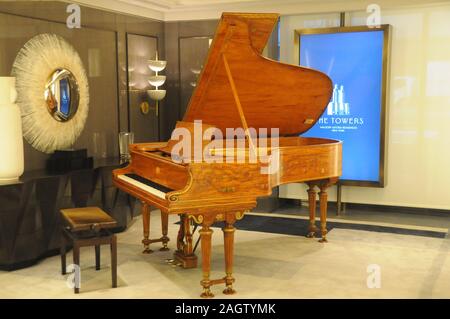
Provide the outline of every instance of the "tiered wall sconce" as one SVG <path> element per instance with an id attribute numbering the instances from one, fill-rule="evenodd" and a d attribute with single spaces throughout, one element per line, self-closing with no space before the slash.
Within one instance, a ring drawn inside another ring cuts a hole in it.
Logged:
<path id="1" fill-rule="evenodd" d="M 150 98 L 156 102 L 155 108 L 156 116 L 159 116 L 159 101 L 165 98 L 166 94 L 166 90 L 162 89 L 158 89 L 166 82 L 166 76 L 158 74 L 166 68 L 167 61 L 159 60 L 158 58 L 158 54 L 156 51 L 156 56 L 155 60 L 148 60 L 148 66 L 156 75 L 151 76 L 148 82 L 149 82 L 151 86 L 155 87 L 155 89 L 151 89 L 147 91 Z"/>

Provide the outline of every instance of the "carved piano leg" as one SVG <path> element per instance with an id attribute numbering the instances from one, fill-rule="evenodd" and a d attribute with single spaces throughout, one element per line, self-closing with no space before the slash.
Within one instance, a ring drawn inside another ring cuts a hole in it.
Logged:
<path id="1" fill-rule="evenodd" d="M 151 240 L 149 239 L 150 231 L 150 210 L 151 210 L 148 204 L 144 202 L 142 202 L 142 209 L 143 229 L 143 233 L 144 237 L 142 241 L 144 245 L 144 249 L 143 253 L 145 254 L 149 254 L 153 252 L 149 247 Z"/>
<path id="2" fill-rule="evenodd" d="M 233 271 L 233 258 L 234 238 L 235 228 L 233 223 L 226 223 L 226 226 L 223 228 L 224 238 L 225 262 L 226 274 L 225 280 L 226 288 L 223 292 L 224 294 L 229 295 L 235 294 L 237 292 L 233 288 L 233 284 L 235 280 L 232 275 Z"/>
<path id="3" fill-rule="evenodd" d="M 168 245 L 167 245 L 169 241 L 168 232 L 168 214 L 161 211 L 161 215 L 162 233 L 162 238 L 161 238 L 163 246 L 160 250 L 161 251 L 167 251 L 169 250 Z"/>
<path id="4" fill-rule="evenodd" d="M 315 235 L 317 231 L 315 216 L 316 212 L 316 197 L 317 193 L 315 189 L 316 185 L 315 183 L 307 183 L 309 187 L 308 191 L 309 207 L 309 213 L 310 223 L 307 236 L 309 238 L 315 238 Z"/>
<path id="5" fill-rule="evenodd" d="M 202 298 L 210 298 L 214 297 L 210 289 L 211 285 L 213 284 L 210 278 L 210 273 L 211 251 L 211 241 L 213 230 L 209 228 L 211 224 L 207 223 L 203 223 L 202 228 L 199 232 L 201 237 L 202 266 L 203 276 L 201 283 L 203 287 L 203 292 L 201 295 Z"/>
<path id="6" fill-rule="evenodd" d="M 324 243 L 328 242 L 327 237 L 326 239 L 327 232 L 328 232 L 326 227 L 327 211 L 327 204 L 328 198 L 327 189 L 329 185 L 328 183 L 323 183 L 319 185 L 320 189 L 319 197 L 320 201 L 320 213 L 321 235 L 321 240 L 319 240 L 319 242 Z"/>

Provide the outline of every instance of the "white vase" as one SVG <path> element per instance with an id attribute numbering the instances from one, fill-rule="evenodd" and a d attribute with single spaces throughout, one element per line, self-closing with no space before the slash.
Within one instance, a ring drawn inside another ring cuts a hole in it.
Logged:
<path id="1" fill-rule="evenodd" d="M 18 180 L 24 171 L 24 157 L 22 133 L 22 127 L 21 116 L 19 108 L 15 103 L 17 94 L 15 87 L 15 77 L 0 77 L 0 152 L 1 156 L 0 161 L 0 183 L 3 183 Z"/>

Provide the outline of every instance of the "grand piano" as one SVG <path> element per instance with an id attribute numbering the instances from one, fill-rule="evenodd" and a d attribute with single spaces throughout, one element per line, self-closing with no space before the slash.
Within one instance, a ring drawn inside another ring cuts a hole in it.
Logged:
<path id="1" fill-rule="evenodd" d="M 194 252 L 193 228 L 199 227 L 201 247 L 203 277 L 201 283 L 203 290 L 201 297 L 214 297 L 210 287 L 217 284 L 225 284 L 224 294 L 234 294 L 233 257 L 235 222 L 243 218 L 246 213 L 256 206 L 256 198 L 270 195 L 274 187 L 282 184 L 302 182 L 307 183 L 310 214 L 310 224 L 307 236 L 313 238 L 320 229 L 321 243 L 326 241 L 327 188 L 337 182 L 341 172 L 342 145 L 340 141 L 318 138 L 306 138 L 298 136 L 313 126 L 325 110 L 332 93 L 332 82 L 325 74 L 311 69 L 281 63 L 262 57 L 262 52 L 279 16 L 272 14 L 223 13 L 220 21 L 205 64 L 183 120 L 178 122 L 170 140 L 166 142 L 135 144 L 130 146 L 131 160 L 129 166 L 113 171 L 113 181 L 117 187 L 142 201 L 142 210 L 144 234 L 144 252 L 150 252 L 150 243 L 163 242 L 162 250 L 168 250 L 168 214 L 180 215 L 180 226 L 174 260 L 186 268 L 197 267 L 197 257 Z M 210 279 L 212 224 L 218 221 L 223 222 L 225 277 L 218 279 Z M 161 210 L 162 238 L 149 239 L 150 207 Z M 320 228 L 316 227 L 316 204 L 318 192 L 320 205 Z"/>

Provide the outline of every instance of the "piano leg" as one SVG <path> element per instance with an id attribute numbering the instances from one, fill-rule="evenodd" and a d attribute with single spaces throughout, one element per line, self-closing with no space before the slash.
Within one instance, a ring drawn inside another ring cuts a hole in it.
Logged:
<path id="1" fill-rule="evenodd" d="M 202 229 L 199 231 L 201 238 L 202 265 L 203 277 L 201 284 L 203 287 L 203 292 L 201 295 L 202 298 L 210 298 L 214 297 L 210 289 L 211 285 L 213 284 L 210 278 L 210 273 L 211 251 L 211 240 L 213 231 L 210 227 L 211 223 L 202 223 Z"/>
<path id="2" fill-rule="evenodd" d="M 233 274 L 233 259 L 234 235 L 235 231 L 234 224 L 236 220 L 240 220 L 244 216 L 244 212 L 230 212 L 230 213 L 211 215 L 207 216 L 201 215 L 193 216 L 194 221 L 198 224 L 201 224 L 202 228 L 199 232 L 201 240 L 202 264 L 203 278 L 201 282 L 203 289 L 202 298 L 210 298 L 214 297 L 210 289 L 212 285 L 225 284 L 227 288 L 222 292 L 228 296 L 237 292 L 232 288 L 235 281 Z M 210 227 L 216 219 L 218 221 L 225 221 L 225 227 L 223 228 L 224 236 L 225 263 L 226 275 L 225 277 L 218 279 L 210 279 L 211 257 L 211 242 L 213 231 Z"/>
<path id="3" fill-rule="evenodd" d="M 316 212 L 316 199 L 317 193 L 315 189 L 316 185 L 316 183 L 307 183 L 309 187 L 308 191 L 309 207 L 309 213 L 310 223 L 307 236 L 309 238 L 315 238 L 315 235 L 317 231 L 315 216 Z"/>
<path id="4" fill-rule="evenodd" d="M 145 254 L 149 254 L 153 252 L 150 248 L 149 245 L 150 247 L 151 240 L 149 239 L 150 231 L 150 208 L 148 204 L 144 202 L 142 202 L 142 209 L 143 229 L 143 233 L 144 237 L 142 241 L 144 245 L 144 249 L 143 253 Z"/>
<path id="5" fill-rule="evenodd" d="M 326 237 L 328 231 L 327 230 L 326 224 L 327 214 L 327 200 L 328 202 L 327 188 L 329 187 L 329 183 L 321 183 L 319 187 L 320 187 L 319 197 L 320 203 L 320 216 L 321 234 L 321 238 L 318 242 L 324 243 L 328 242 L 327 238 Z"/>
<path id="6" fill-rule="evenodd" d="M 161 238 L 163 246 L 160 250 L 161 251 L 168 251 L 169 249 L 167 244 L 169 240 L 168 236 L 168 214 L 161 211 L 161 215 L 162 233 L 162 238 Z"/>
<path id="7" fill-rule="evenodd" d="M 229 295 L 235 294 L 237 292 L 233 288 L 233 284 L 235 280 L 232 275 L 233 271 L 233 258 L 234 238 L 235 228 L 233 223 L 226 223 L 226 226 L 223 228 L 224 238 L 225 262 L 226 274 L 225 280 L 226 288 L 223 292 L 224 294 Z"/>

